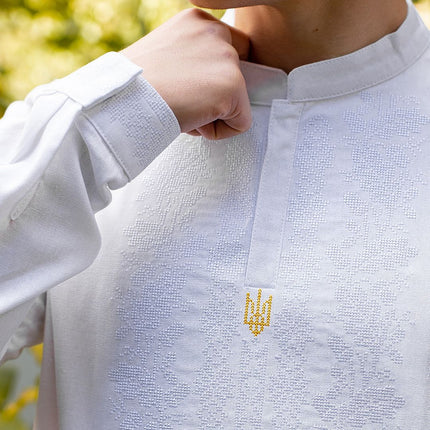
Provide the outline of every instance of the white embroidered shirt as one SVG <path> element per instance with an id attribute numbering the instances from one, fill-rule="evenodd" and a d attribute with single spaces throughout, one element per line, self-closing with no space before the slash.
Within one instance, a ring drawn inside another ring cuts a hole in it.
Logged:
<path id="1" fill-rule="evenodd" d="M 44 337 L 45 349 L 36 427 L 40 430 L 111 429 L 427 429 L 429 425 L 430 370 L 430 73 L 429 33 L 410 4 L 408 17 L 398 31 L 353 54 L 297 68 L 288 75 L 278 69 L 242 62 L 255 118 L 251 130 L 235 138 L 215 142 L 179 134 L 179 125 L 168 107 L 140 75 L 140 70 L 118 54 L 109 54 L 64 79 L 35 90 L 24 102 L 13 105 L 0 125 L 0 278 L 1 346 L 6 359 L 16 355 L 21 347 Z M 111 202 L 109 189 L 119 188 Z"/>

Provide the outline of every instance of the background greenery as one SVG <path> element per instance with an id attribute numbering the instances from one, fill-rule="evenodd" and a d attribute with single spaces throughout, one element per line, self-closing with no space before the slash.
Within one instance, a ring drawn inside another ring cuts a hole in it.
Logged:
<path id="1" fill-rule="evenodd" d="M 0 118 L 9 104 L 14 100 L 21 99 L 35 86 L 65 75 L 108 51 L 121 49 L 139 38 L 181 10 L 190 6 L 188 0 L 0 0 Z M 0 368 L 0 430 L 29 430 L 32 414 L 25 421 L 25 409 L 37 400 L 38 371 L 32 373 L 30 385 L 16 393 L 20 376 L 28 362 L 19 361 Z M 426 22 L 430 24 L 430 0 L 415 1 Z M 40 363 L 41 355 L 41 347 L 31 349 L 36 363 Z M 219 17 L 221 12 L 213 12 Z"/>

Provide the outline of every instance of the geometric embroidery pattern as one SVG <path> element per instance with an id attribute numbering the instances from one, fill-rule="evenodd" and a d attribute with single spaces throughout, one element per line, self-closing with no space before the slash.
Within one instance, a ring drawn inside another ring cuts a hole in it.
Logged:
<path id="1" fill-rule="evenodd" d="M 420 151 L 419 128 L 430 123 L 414 100 L 364 92 L 355 107 L 342 112 L 345 127 L 342 135 L 336 135 L 331 126 L 332 117 L 320 115 L 307 117 L 299 130 L 289 194 L 285 217 L 276 310 L 271 296 L 259 288 L 242 295 L 259 168 L 264 154 L 257 136 L 235 137 L 232 145 L 190 140 L 173 143 L 151 168 L 162 173 L 173 158 L 174 173 L 145 178 L 136 222 L 124 230 L 130 248 L 124 253 L 124 268 L 129 272 L 130 284 L 119 286 L 117 298 L 120 326 L 116 334 L 119 345 L 119 362 L 109 376 L 116 389 L 111 400 L 119 430 L 194 428 L 253 428 L 376 429 L 390 429 L 407 400 L 396 382 L 396 371 L 404 364 L 400 344 L 412 319 L 398 305 L 401 295 L 408 290 L 408 267 L 419 252 L 409 240 L 407 221 L 416 217 L 414 204 L 421 178 L 410 167 Z M 269 326 L 263 338 L 256 338 Z M 207 204 L 214 204 L 208 213 Z M 397 116 L 388 118 L 393 110 Z"/>

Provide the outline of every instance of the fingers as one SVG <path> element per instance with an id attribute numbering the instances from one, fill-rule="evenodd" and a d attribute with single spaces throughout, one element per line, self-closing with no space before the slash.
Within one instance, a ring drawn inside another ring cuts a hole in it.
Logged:
<path id="1" fill-rule="evenodd" d="M 221 118 L 227 126 L 234 130 L 238 132 L 234 134 L 245 132 L 251 127 L 252 121 L 252 112 L 249 97 L 246 88 L 246 84 L 243 78 L 243 85 L 241 91 L 238 92 L 238 96 L 237 105 L 232 109 L 231 113 Z"/>
<path id="2" fill-rule="evenodd" d="M 214 121 L 190 131 L 187 133 L 193 136 L 202 136 L 211 140 L 218 140 L 232 137 L 248 130 L 252 124 L 252 112 L 250 103 L 246 88 L 245 82 L 243 79 L 242 85 L 238 85 L 236 88 L 238 96 L 236 103 L 231 107 L 230 111 L 222 115 Z"/>
<path id="3" fill-rule="evenodd" d="M 188 134 L 192 136 L 201 136 L 201 134 L 196 130 L 191 130 L 185 133 Z"/>
<path id="4" fill-rule="evenodd" d="M 221 120 L 219 119 L 211 123 L 198 128 L 187 133 L 193 136 L 202 136 L 210 140 L 218 140 L 223 139 L 230 138 L 237 135 L 242 133 L 250 128 L 252 121 L 251 111 L 249 109 L 249 116 L 242 118 L 240 114 L 237 118 L 233 118 L 230 120 Z"/>
<path id="5" fill-rule="evenodd" d="M 204 126 L 200 127 L 196 130 L 188 133 L 194 136 L 201 136 L 209 140 L 218 140 L 230 138 L 237 135 L 242 133 L 242 131 L 237 130 L 231 127 L 221 120 L 217 120 L 213 122 Z"/>
<path id="6" fill-rule="evenodd" d="M 237 129 L 228 124 L 226 121 L 220 120 L 216 120 L 216 121 L 198 128 L 194 130 L 188 131 L 186 134 L 197 137 L 200 136 L 210 140 L 218 140 L 232 137 L 242 133 L 250 128 L 248 126 L 244 129 Z"/>

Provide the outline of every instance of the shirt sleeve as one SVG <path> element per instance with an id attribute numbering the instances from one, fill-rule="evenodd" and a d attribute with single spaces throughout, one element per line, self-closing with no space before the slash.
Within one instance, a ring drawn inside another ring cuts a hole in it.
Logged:
<path id="1" fill-rule="evenodd" d="M 120 188 L 135 177 L 157 157 L 180 133 L 180 127 L 173 113 L 161 97 L 143 78 L 141 69 L 120 54 L 111 52 L 66 77 L 33 90 L 24 101 L 12 103 L 0 124 L 0 352 L 23 320 L 37 297 L 48 289 L 79 273 L 91 264 L 100 249 L 100 237 L 93 213 L 107 206 L 111 199 L 110 190 Z"/>
<path id="2" fill-rule="evenodd" d="M 45 320 L 46 300 L 46 292 L 30 302 L 24 304 L 26 310 L 28 306 L 28 311 L 24 313 L 24 309 L 20 307 L 16 308 L 9 312 L 8 316 L 4 315 L 1 317 L 2 331 L 6 326 L 8 317 L 14 325 L 22 319 L 18 315 L 25 315 L 26 316 L 14 332 L 13 335 L 5 345 L 2 352 L 0 350 L 0 365 L 9 360 L 17 358 L 25 347 L 33 346 L 43 342 Z M 14 314 L 18 317 L 14 321 Z"/>

